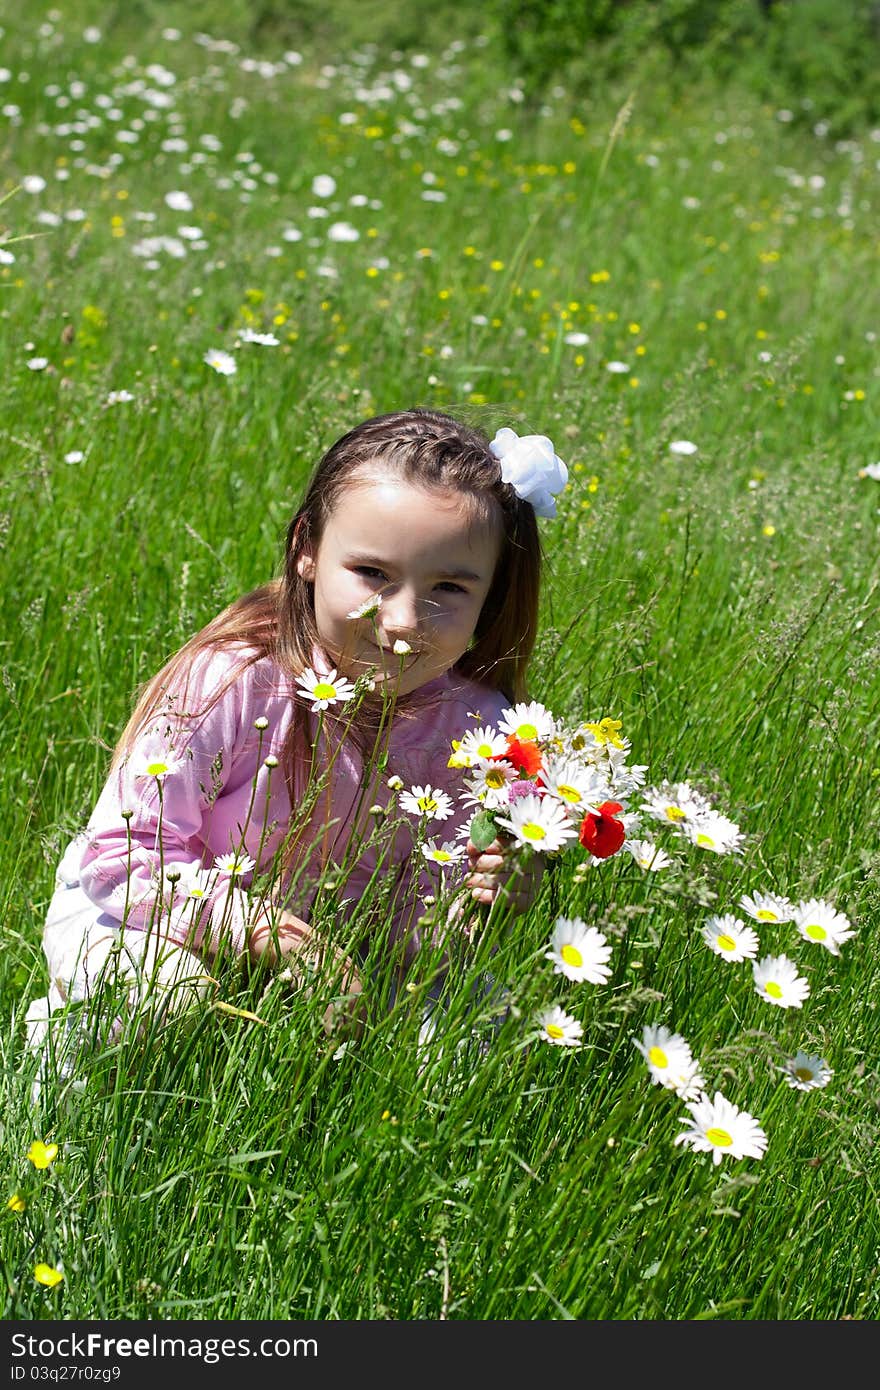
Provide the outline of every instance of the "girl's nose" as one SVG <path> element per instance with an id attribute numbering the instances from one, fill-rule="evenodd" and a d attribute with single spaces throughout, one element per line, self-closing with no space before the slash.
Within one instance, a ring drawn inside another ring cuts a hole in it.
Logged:
<path id="1" fill-rule="evenodd" d="M 383 594 L 383 600 L 380 612 L 382 625 L 386 632 L 395 636 L 415 633 L 418 629 L 420 621 L 420 606 L 417 596 L 402 588 L 391 594 Z"/>

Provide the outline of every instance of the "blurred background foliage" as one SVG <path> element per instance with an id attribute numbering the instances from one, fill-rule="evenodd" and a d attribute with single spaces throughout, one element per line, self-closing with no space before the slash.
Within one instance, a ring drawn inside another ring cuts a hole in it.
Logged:
<path id="1" fill-rule="evenodd" d="M 222 8 L 223 32 L 266 50 L 302 45 L 329 61 L 350 44 L 373 44 L 380 50 L 405 52 L 457 37 L 468 41 L 480 34 L 506 54 L 511 80 L 520 82 L 526 103 L 538 104 L 547 85 L 561 81 L 576 94 L 590 97 L 613 81 L 637 86 L 654 80 L 669 84 L 671 92 L 697 81 L 710 68 L 715 76 L 793 114 L 791 119 L 840 138 L 880 121 L 880 0 L 486 0 L 478 7 L 466 0 L 412 0 L 402 5 L 380 0 L 226 0 Z M 173 20 L 176 0 L 120 0 L 103 22 L 135 28 Z M 218 22 L 217 0 L 193 0 L 185 6 L 189 26 L 202 24 L 209 32 Z"/>

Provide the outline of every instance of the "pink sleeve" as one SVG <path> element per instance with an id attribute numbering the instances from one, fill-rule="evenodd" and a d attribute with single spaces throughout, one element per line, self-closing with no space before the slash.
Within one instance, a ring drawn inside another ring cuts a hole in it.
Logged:
<path id="1" fill-rule="evenodd" d="M 81 887 L 103 912 L 134 928 L 153 928 L 178 941 L 201 947 L 213 956 L 223 937 L 238 951 L 243 949 L 251 906 L 230 872 L 213 868 L 214 855 L 207 850 L 209 825 L 212 843 L 235 851 L 242 843 L 240 800 L 231 794 L 252 780 L 256 765 L 253 756 L 237 758 L 252 727 L 253 665 L 240 674 L 205 714 L 199 714 L 208 693 L 228 679 L 236 656 L 228 651 L 210 651 L 195 659 L 186 695 L 186 711 L 172 691 L 150 728 L 139 736 L 124 763 L 108 778 L 91 819 L 80 871 Z M 143 762 L 159 759 L 172 767 L 163 777 L 142 773 Z M 230 816 L 230 801 L 238 812 Z"/>

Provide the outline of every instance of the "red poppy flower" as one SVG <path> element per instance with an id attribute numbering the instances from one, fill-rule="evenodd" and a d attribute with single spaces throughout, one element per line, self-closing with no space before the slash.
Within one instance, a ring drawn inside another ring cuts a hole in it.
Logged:
<path id="1" fill-rule="evenodd" d="M 529 778 L 534 776 L 540 769 L 542 764 L 541 752 L 536 742 L 517 739 L 515 736 L 507 736 L 507 752 L 496 756 L 511 762 L 517 769 L 521 776 Z"/>
<path id="2" fill-rule="evenodd" d="M 623 809 L 622 804 L 612 801 L 607 801 L 600 804 L 595 812 L 588 812 L 582 820 L 579 832 L 580 843 L 595 857 L 601 859 L 612 856 L 621 848 L 625 839 L 625 828 L 622 822 L 614 817 Z"/>

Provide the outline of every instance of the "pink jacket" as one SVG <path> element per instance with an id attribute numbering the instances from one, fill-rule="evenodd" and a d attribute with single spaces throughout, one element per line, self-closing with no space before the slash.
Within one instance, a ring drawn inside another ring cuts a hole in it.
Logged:
<path id="1" fill-rule="evenodd" d="M 248 923 L 259 911 L 255 893 L 266 894 L 266 881 L 255 886 L 254 879 L 267 874 L 289 828 L 304 826 L 292 810 L 280 759 L 296 699 L 292 682 L 269 657 L 245 668 L 206 714 L 199 715 L 208 695 L 228 678 L 247 650 L 220 648 L 202 654 L 194 663 L 184 711 L 172 694 L 152 733 L 141 736 L 125 763 L 109 777 L 85 831 L 71 846 L 62 864 L 61 879 L 78 885 L 98 911 L 131 927 L 147 928 L 161 910 L 164 933 L 198 948 L 211 960 L 225 935 L 237 952 L 243 948 Z M 381 919 L 392 940 L 403 938 L 407 959 L 419 948 L 420 898 L 437 891 L 438 875 L 444 871 L 412 852 L 418 819 L 392 806 L 385 825 L 394 827 L 381 843 L 365 844 L 376 823 L 368 808 L 393 799 L 386 780 L 396 774 L 406 787 L 429 784 L 449 793 L 454 809 L 451 818 L 431 822 L 426 833 L 439 844 L 452 839 L 471 814 L 459 801 L 462 771 L 447 767 L 452 740 L 476 724 L 495 724 L 510 702 L 502 693 L 449 673 L 424 687 L 406 703 L 416 716 L 396 715 L 386 745 L 387 763 L 365 787 L 363 760 L 350 737 L 339 745 L 318 805 L 298 841 L 284 906 L 307 919 L 317 877 L 325 860 L 342 865 L 339 891 L 343 913 L 351 913 L 373 878 L 373 890 L 395 888 Z M 146 754 L 178 757 L 179 765 L 160 780 L 138 772 Z M 215 868 L 216 857 L 233 854 L 255 862 L 243 872 Z M 297 796 L 301 798 L 306 775 L 297 770 Z"/>

